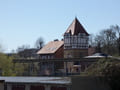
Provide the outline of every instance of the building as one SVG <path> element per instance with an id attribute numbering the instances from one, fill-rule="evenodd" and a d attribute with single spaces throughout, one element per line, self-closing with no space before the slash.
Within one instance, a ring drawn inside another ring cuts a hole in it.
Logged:
<path id="1" fill-rule="evenodd" d="M 76 18 L 75 18 L 64 34 L 64 38 L 63 41 L 57 41 L 59 40 L 52 41 L 45 45 L 42 49 L 37 52 L 37 54 L 39 54 L 40 59 L 56 59 L 61 58 L 59 59 L 66 58 L 81 58 L 85 56 L 88 56 L 88 43 L 89 35 L 82 25 L 80 23 L 78 19 Z M 57 71 L 53 69 L 55 68 L 56 69 L 61 69 L 62 73 L 63 72 L 69 71 L 67 72 L 70 73 L 76 72 L 76 73 L 80 72 L 80 70 L 81 66 L 79 62 L 74 62 L 74 59 L 73 62 L 69 62 L 65 63 L 61 62 L 57 63 L 45 63 L 41 64 L 41 69 L 44 70 L 44 74 L 46 70 L 47 74 L 49 72 Z M 82 63 L 82 67 L 84 66 Z M 56 64 L 56 68 L 55 66 Z M 48 68 L 46 69 L 44 68 Z M 49 68 L 49 71 L 48 69 Z M 62 70 L 63 69 L 65 70 Z"/>
<path id="2" fill-rule="evenodd" d="M 104 77 L 93 77 L 83 76 L 85 77 L 77 76 L 73 76 L 71 77 L 0 77 L 0 90 L 111 90 L 110 86 L 109 86 L 108 82 L 106 82 Z"/>
<path id="3" fill-rule="evenodd" d="M 81 58 L 85 56 L 88 56 L 88 45 L 89 35 L 82 25 L 80 23 L 78 19 L 76 18 L 75 18 L 64 34 L 64 58 Z M 78 63 L 80 62 L 74 62 L 74 59 L 73 62 L 71 62 L 65 63 L 65 64 L 64 68 L 68 69 L 66 71 L 69 73 L 76 73 L 81 72 L 81 68 L 82 68 L 86 65 L 82 64 Z"/>
<path id="4" fill-rule="evenodd" d="M 37 54 L 38 54 L 40 59 L 57 59 L 55 58 L 59 59 L 57 58 L 63 58 L 63 54 L 64 56 L 63 51 L 63 46 L 64 42 L 63 41 L 55 40 L 53 41 L 52 41 L 45 45 L 42 49 L 37 52 Z"/>
<path id="5" fill-rule="evenodd" d="M 39 50 L 37 54 L 39 54 L 41 59 L 62 58 L 63 58 L 64 55 L 64 58 L 80 58 L 86 56 L 88 56 L 88 45 L 89 35 L 82 25 L 80 23 L 77 18 L 75 18 L 64 34 L 64 38 L 63 40 L 65 41 L 59 41 L 57 40 L 49 42 L 47 45 L 45 45 L 40 51 Z M 64 50 L 63 48 L 64 45 Z"/>
<path id="6" fill-rule="evenodd" d="M 71 80 L 67 77 L 0 77 L 0 90 L 70 90 L 71 86 Z"/>
<path id="7" fill-rule="evenodd" d="M 63 48 L 64 42 L 63 41 L 55 40 L 53 41 L 52 41 L 45 45 L 42 49 L 37 52 L 37 54 L 38 54 L 40 59 L 59 59 L 63 58 L 64 53 Z M 44 63 L 40 63 L 40 73 L 38 74 L 43 75 L 55 75 L 56 72 L 60 72 L 61 68 L 62 70 L 64 66 L 64 63 L 62 62 L 42 62 Z"/>
<path id="8" fill-rule="evenodd" d="M 71 25 L 70 25 L 64 34 L 64 58 L 80 58 L 88 55 L 88 40 L 89 38 L 88 37 L 89 35 L 84 28 L 80 23 L 77 18 L 75 18 Z"/>
<path id="9" fill-rule="evenodd" d="M 39 54 L 41 59 L 61 58 L 65 57 L 63 58 L 80 58 L 86 56 L 88 56 L 88 41 L 89 37 L 88 37 L 89 35 L 82 25 L 80 23 L 77 18 L 75 18 L 64 34 L 64 38 L 63 41 L 57 41 L 59 40 L 52 41 L 50 42 L 46 45 L 39 51 L 38 52 L 37 54 Z M 64 45 L 64 50 L 63 48 Z"/>
<path id="10" fill-rule="evenodd" d="M 19 58 L 28 58 L 26 59 L 34 58 L 38 58 L 38 54 L 36 54 L 38 50 L 39 49 L 31 48 L 29 49 L 25 49 L 21 51 L 20 50 L 17 54 Z"/>

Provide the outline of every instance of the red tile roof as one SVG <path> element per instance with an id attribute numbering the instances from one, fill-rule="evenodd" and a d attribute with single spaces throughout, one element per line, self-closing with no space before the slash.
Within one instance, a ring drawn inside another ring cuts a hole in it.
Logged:
<path id="1" fill-rule="evenodd" d="M 68 28 L 66 32 L 64 33 L 71 33 L 73 35 L 78 35 L 80 33 L 86 33 L 84 34 L 89 35 L 84 28 L 80 23 L 78 19 L 76 18 L 75 18 L 72 23 Z"/>
<path id="2" fill-rule="evenodd" d="M 37 52 L 37 54 L 52 54 L 56 52 L 62 45 L 63 47 L 64 42 L 62 41 L 52 41 L 50 42 L 43 47 L 42 49 Z"/>

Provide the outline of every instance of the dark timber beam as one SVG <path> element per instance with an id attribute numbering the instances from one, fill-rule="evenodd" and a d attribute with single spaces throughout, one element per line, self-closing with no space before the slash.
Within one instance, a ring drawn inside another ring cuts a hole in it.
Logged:
<path id="1" fill-rule="evenodd" d="M 63 59 L 14 59 L 13 62 L 16 63 L 25 63 L 38 62 L 57 62 L 61 61 L 66 62 L 72 62 L 76 61 L 83 62 L 95 62 L 100 59 L 94 59 L 80 58 L 69 58 L 65 59 L 61 58 Z"/>
<path id="2" fill-rule="evenodd" d="M 66 62 L 73 62 L 77 61 L 82 62 L 95 62 L 99 60 L 101 58 L 62 58 L 60 59 L 14 59 L 13 62 L 16 63 L 27 63 L 40 62 L 57 62 L 61 61 Z M 120 59 L 112 58 L 116 60 L 113 61 L 117 61 L 120 62 Z M 107 59 L 108 59 L 108 58 L 107 57 Z"/>

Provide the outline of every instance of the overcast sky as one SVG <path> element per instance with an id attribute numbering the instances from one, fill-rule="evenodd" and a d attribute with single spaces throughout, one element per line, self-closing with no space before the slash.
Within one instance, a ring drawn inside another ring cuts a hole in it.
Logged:
<path id="1" fill-rule="evenodd" d="M 91 34 L 92 33 L 96 34 L 97 33 L 101 30 L 107 28 L 111 25 L 116 25 L 116 24 L 120 26 L 120 0 L 0 0 L 0 43 L 4 48 L 5 52 L 9 52 L 13 49 L 15 50 L 18 46 L 25 45 L 31 45 L 29 46 L 34 47 L 35 42 L 37 38 L 42 37 L 43 37 L 46 43 L 50 41 L 58 38 L 59 39 L 63 38 L 63 34 L 74 19 L 76 17 L 78 18 L 80 22 L 84 27 L 87 31 L 87 32 Z"/>

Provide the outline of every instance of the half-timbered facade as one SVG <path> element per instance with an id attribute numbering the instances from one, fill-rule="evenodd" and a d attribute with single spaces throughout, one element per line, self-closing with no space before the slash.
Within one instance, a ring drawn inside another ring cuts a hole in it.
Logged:
<path id="1" fill-rule="evenodd" d="M 75 48 L 80 49 L 88 49 L 88 36 L 83 33 L 79 33 L 79 34 L 74 36 L 69 33 L 66 33 L 64 36 L 64 49 L 77 49 Z"/>
<path id="2" fill-rule="evenodd" d="M 76 17 L 75 19 L 72 23 L 68 28 L 66 32 L 64 34 L 64 58 L 79 58 L 85 56 L 87 56 L 88 52 L 88 37 L 89 35 L 80 23 Z"/>
<path id="3" fill-rule="evenodd" d="M 64 58 L 81 58 L 88 55 L 88 39 L 89 35 L 84 28 L 80 23 L 77 18 L 75 18 L 64 34 Z M 64 68 L 66 68 L 67 73 L 80 72 L 82 71 L 82 69 L 85 65 L 81 63 L 77 62 L 76 63 L 73 59 L 73 62 L 68 62 L 64 64 Z"/>

